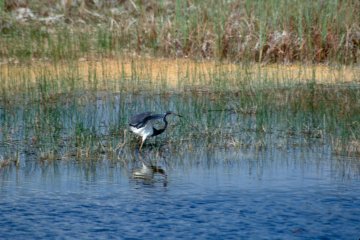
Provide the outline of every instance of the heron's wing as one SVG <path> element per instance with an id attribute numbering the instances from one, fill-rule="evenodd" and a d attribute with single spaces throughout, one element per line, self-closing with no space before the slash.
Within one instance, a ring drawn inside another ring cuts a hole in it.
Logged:
<path id="1" fill-rule="evenodd" d="M 146 123 L 146 118 L 152 115 L 154 113 L 150 112 L 145 112 L 135 115 L 130 118 L 129 125 L 135 127 L 139 128 L 138 124 L 139 125 L 141 125 Z"/>
<path id="2" fill-rule="evenodd" d="M 144 127 L 147 123 L 149 121 L 163 118 L 163 114 L 154 114 L 151 112 L 145 112 L 133 116 L 130 120 L 129 125 L 134 127 L 139 128 Z"/>

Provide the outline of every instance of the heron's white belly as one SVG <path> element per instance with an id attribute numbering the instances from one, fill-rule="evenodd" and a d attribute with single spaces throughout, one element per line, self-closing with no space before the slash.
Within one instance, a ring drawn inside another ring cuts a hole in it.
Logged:
<path id="1" fill-rule="evenodd" d="M 152 126 L 148 125 L 144 126 L 146 127 L 138 128 L 136 128 L 131 126 L 130 129 L 131 131 L 140 136 L 142 136 L 143 140 L 144 140 L 149 136 L 153 134 L 153 131 Z"/>

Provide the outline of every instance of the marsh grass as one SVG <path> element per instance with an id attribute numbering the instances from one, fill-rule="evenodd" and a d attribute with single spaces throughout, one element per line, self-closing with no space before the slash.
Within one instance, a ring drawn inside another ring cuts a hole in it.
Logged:
<path id="1" fill-rule="evenodd" d="M 359 2 L 355 0 L 347 1 L 331 0 L 327 1 L 277 0 L 263 1 L 259 0 L 223 1 L 183 1 L 175 0 L 153 1 L 125 1 L 116 4 L 99 2 L 95 4 L 91 1 L 81 1 L 86 4 L 73 2 L 72 6 L 57 4 L 50 4 L 46 0 L 27 1 L 22 7 L 27 7 L 34 13 L 34 17 L 24 19 L 12 11 L 16 11 L 16 1 L 7 1 L 0 20 L 0 58 L 15 62 L 27 62 L 33 59 L 44 59 L 56 62 L 62 59 L 74 59 L 105 56 L 110 57 L 125 54 L 149 55 L 159 57 L 189 57 L 193 59 L 216 59 L 247 62 L 282 63 L 297 62 L 316 62 L 353 64 L 358 62 L 359 58 L 360 31 Z"/>
<path id="2" fill-rule="evenodd" d="M 43 63 L 22 66 L 16 65 L 1 65 L 1 77 L 0 118 L 1 122 L 0 151 L 3 166 L 22 163 L 23 159 L 34 158 L 44 162 L 73 159 L 80 161 L 97 161 L 104 157 L 126 162 L 128 157 L 135 160 L 134 151 L 139 145 L 138 139 L 127 131 L 127 121 L 133 113 L 149 110 L 161 112 L 171 109 L 185 115 L 183 119 L 172 118 L 167 132 L 156 139 L 149 139 L 145 145 L 149 156 L 165 154 L 180 154 L 187 151 L 225 149 L 233 151 L 251 151 L 259 153 L 274 147 L 281 149 L 294 148 L 310 148 L 315 145 L 331 145 L 333 154 L 360 156 L 357 144 L 359 140 L 360 90 L 356 81 L 356 67 L 347 71 L 342 68 L 325 70 L 321 67 L 298 67 L 290 66 L 286 72 L 282 66 L 263 67 L 259 65 L 226 64 L 217 62 L 192 62 L 187 60 L 129 59 L 120 58 L 110 61 L 104 58 L 94 62 L 78 61 L 70 60 L 66 63 L 49 64 Z M 333 84 L 340 77 L 344 77 L 344 82 Z"/>

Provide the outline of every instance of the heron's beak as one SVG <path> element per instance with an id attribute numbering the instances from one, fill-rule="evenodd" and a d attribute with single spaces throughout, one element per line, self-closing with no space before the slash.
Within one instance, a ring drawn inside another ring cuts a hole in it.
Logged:
<path id="1" fill-rule="evenodd" d="M 179 117 L 184 117 L 182 115 L 175 113 L 173 114 Z"/>

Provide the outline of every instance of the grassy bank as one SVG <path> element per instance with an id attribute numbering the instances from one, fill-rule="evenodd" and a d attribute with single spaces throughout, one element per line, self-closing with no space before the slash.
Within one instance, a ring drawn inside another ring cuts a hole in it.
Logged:
<path id="1" fill-rule="evenodd" d="M 19 13 L 13 3 L 18 1 L 13 0 L 6 3 L 0 18 L 0 58 L 12 61 L 25 61 L 33 59 L 50 59 L 54 61 L 61 59 L 73 59 L 124 54 L 150 55 L 160 57 L 187 57 L 199 59 L 226 59 L 231 61 L 277 63 L 301 62 L 314 63 L 320 62 L 353 64 L 359 62 L 360 50 L 360 2 L 355 0 L 347 1 L 330 0 L 326 1 L 279 0 L 261 1 L 240 0 L 236 1 L 182 1 L 174 0 L 152 1 L 116 1 L 96 4 L 92 1 L 65 1 L 63 6 L 60 1 L 30 1 L 20 5 L 32 12 Z"/>

